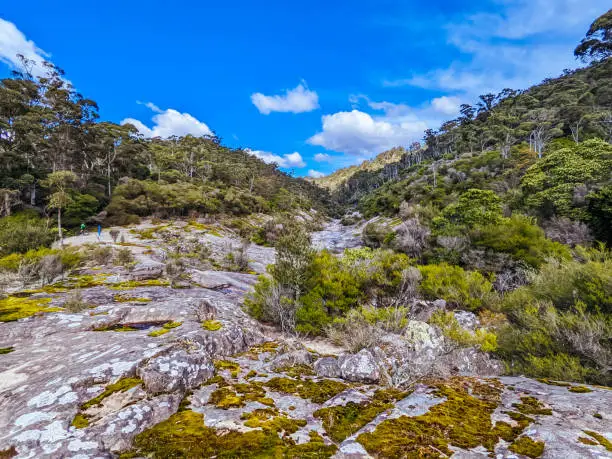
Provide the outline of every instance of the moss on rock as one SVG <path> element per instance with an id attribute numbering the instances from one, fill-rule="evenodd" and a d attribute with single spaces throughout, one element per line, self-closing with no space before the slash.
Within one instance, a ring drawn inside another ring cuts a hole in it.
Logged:
<path id="1" fill-rule="evenodd" d="M 341 442 L 345 439 L 359 430 L 368 423 L 375 419 L 378 415 L 394 406 L 394 402 L 403 398 L 409 394 L 392 388 L 385 390 L 378 390 L 374 395 L 371 401 L 363 403 L 348 402 L 345 406 L 336 406 L 320 409 L 314 412 L 314 416 L 322 419 L 324 428 L 329 436 L 336 442 Z"/>
<path id="2" fill-rule="evenodd" d="M 595 440 L 608 451 L 612 451 L 612 442 L 608 440 L 605 436 L 594 431 L 586 430 L 582 431 L 591 437 Z"/>
<path id="3" fill-rule="evenodd" d="M 164 457 L 187 458 L 206 457 L 229 458 L 247 458 L 260 459 L 274 457 L 286 457 L 290 458 L 307 457 L 320 458 L 331 457 L 336 450 L 334 445 L 326 445 L 321 437 L 315 433 L 310 435 L 310 441 L 304 444 L 298 445 L 290 438 L 286 436 L 281 436 L 273 429 L 259 429 L 246 432 L 229 431 L 218 432 L 214 429 L 203 425 L 203 415 L 189 410 L 186 410 L 173 415 L 168 419 L 137 435 L 134 440 L 134 450 L 120 455 L 123 459 L 143 456 L 160 458 Z"/>
<path id="4" fill-rule="evenodd" d="M 85 428 L 89 426 L 89 419 L 84 415 L 80 413 L 78 413 L 74 418 L 71 423 L 72 426 L 78 429 L 80 429 Z"/>
<path id="5" fill-rule="evenodd" d="M 515 428 L 504 422 L 492 424 L 491 417 L 499 403 L 502 390 L 501 385 L 498 381 L 479 382 L 469 378 L 454 378 L 447 382 L 437 384 L 436 396 L 446 398 L 444 402 L 434 406 L 425 414 L 413 417 L 403 416 L 395 419 L 383 421 L 373 432 L 363 433 L 357 437 L 357 441 L 362 444 L 370 454 L 380 457 L 418 457 L 439 458 L 452 455 L 451 446 L 467 449 L 482 446 L 491 453 L 501 437 L 509 442 L 514 441 L 523 430 L 524 422 Z M 524 414 L 516 413 L 522 418 Z"/>
<path id="6" fill-rule="evenodd" d="M 585 386 L 573 386 L 568 388 L 569 391 L 575 393 L 588 393 L 593 391 L 589 388 Z"/>
<path id="7" fill-rule="evenodd" d="M 522 436 L 517 439 L 511 444 L 509 448 L 512 452 L 532 458 L 538 458 L 543 454 L 545 445 L 543 441 L 535 441 L 530 438 L 526 436 Z"/>
<path id="8" fill-rule="evenodd" d="M 0 348 L 0 355 L 5 354 L 6 354 L 10 353 L 14 351 L 14 347 L 10 346 L 12 347 Z"/>
<path id="9" fill-rule="evenodd" d="M 519 412 L 526 415 L 552 415 L 552 410 L 544 407 L 543 403 L 535 397 L 525 396 L 521 398 L 521 403 L 514 403 L 512 406 Z"/>
<path id="10" fill-rule="evenodd" d="M 315 403 L 322 403 L 342 392 L 349 387 L 345 384 L 338 381 L 325 379 L 318 381 L 310 379 L 302 380 L 298 380 L 287 378 L 275 377 L 263 384 L 273 391 L 296 395 L 302 398 L 310 400 Z"/>
<path id="11" fill-rule="evenodd" d="M 202 323 L 202 327 L 206 330 L 212 331 L 216 331 L 220 330 L 223 326 L 222 323 L 216 320 L 207 320 Z"/>
<path id="12" fill-rule="evenodd" d="M 120 392 L 124 392 L 141 384 L 142 380 L 138 378 L 123 378 L 112 384 L 107 385 L 105 389 L 101 394 L 85 403 L 81 407 L 82 410 L 85 410 L 93 406 L 100 405 L 103 400 L 108 397 L 115 393 Z"/>
<path id="13" fill-rule="evenodd" d="M 14 321 L 32 316 L 36 314 L 61 311 L 63 309 L 55 307 L 49 307 L 49 303 L 51 302 L 51 298 L 26 298 L 15 296 L 9 296 L 0 300 L 0 322 L 9 322 Z"/>

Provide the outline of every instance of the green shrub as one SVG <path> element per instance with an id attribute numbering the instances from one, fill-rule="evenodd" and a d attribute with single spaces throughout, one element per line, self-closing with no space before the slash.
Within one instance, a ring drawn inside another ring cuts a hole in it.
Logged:
<path id="1" fill-rule="evenodd" d="M 492 283 L 477 271 L 464 271 L 460 266 L 452 266 L 445 263 L 436 265 L 426 265 L 418 267 L 423 277 L 419 287 L 421 292 L 425 298 L 433 300 L 441 298 L 445 300 L 450 306 L 472 310 L 476 310 L 486 305 L 490 298 L 492 293 Z"/>
<path id="2" fill-rule="evenodd" d="M 474 346 L 479 348 L 484 352 L 494 352 L 497 348 L 497 337 L 495 333 L 484 328 L 479 328 L 472 332 L 463 328 L 459 323 L 452 312 L 439 310 L 434 312 L 428 323 L 438 326 L 441 330 L 444 336 L 462 347 L 470 347 Z"/>
<path id="3" fill-rule="evenodd" d="M 49 247 L 55 239 L 55 230 L 48 228 L 47 222 L 31 212 L 24 212 L 10 216 L 0 218 L 0 256 L 7 255 L 14 253 L 24 253 L 30 250 L 42 247 Z"/>
<path id="4" fill-rule="evenodd" d="M 546 238 L 542 229 L 535 225 L 535 221 L 528 217 L 520 215 L 514 215 L 510 218 L 502 218 L 496 223 L 478 227 L 470 233 L 473 246 L 489 249 L 497 252 L 508 253 L 516 260 L 527 264 L 533 267 L 538 267 L 549 258 L 569 259 L 571 256 L 568 248 L 562 244 L 550 240 Z"/>

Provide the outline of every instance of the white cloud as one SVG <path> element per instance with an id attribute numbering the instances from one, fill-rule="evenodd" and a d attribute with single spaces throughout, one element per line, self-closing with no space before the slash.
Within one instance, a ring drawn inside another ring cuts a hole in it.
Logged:
<path id="1" fill-rule="evenodd" d="M 442 97 L 434 98 L 431 102 L 431 106 L 433 110 L 439 113 L 446 115 L 454 115 L 459 112 L 460 104 L 460 100 L 458 97 L 448 96 L 440 96 Z"/>
<path id="2" fill-rule="evenodd" d="M 33 41 L 26 38 L 25 34 L 18 29 L 13 23 L 0 18 L 0 61 L 5 63 L 14 68 L 20 68 L 20 63 L 17 54 L 21 54 L 26 58 L 33 61 L 37 64 L 31 70 L 34 75 L 39 76 L 44 74 L 44 68 L 40 64 L 49 58 L 49 54 L 37 47 Z"/>
<path id="3" fill-rule="evenodd" d="M 418 138 L 427 125 L 423 122 L 408 114 L 399 112 L 397 107 L 387 107 L 387 112 L 396 111 L 396 115 L 374 118 L 369 114 L 355 109 L 349 112 L 340 112 L 322 116 L 322 131 L 307 139 L 310 144 L 322 146 L 330 150 L 356 155 L 370 155 L 378 153 L 396 146 L 405 145 Z"/>
<path id="4" fill-rule="evenodd" d="M 308 172 L 308 176 L 312 178 L 320 178 L 325 176 L 326 174 L 322 172 L 311 169 Z"/>
<path id="5" fill-rule="evenodd" d="M 295 88 L 290 90 L 286 90 L 284 95 L 276 95 L 268 96 L 261 93 L 255 93 L 251 95 L 251 100 L 260 113 L 267 115 L 273 112 L 286 112 L 297 113 L 308 112 L 319 108 L 317 93 L 308 89 L 305 83 L 301 83 Z"/>
<path id="6" fill-rule="evenodd" d="M 149 127 L 139 120 L 132 118 L 127 118 L 121 121 L 122 125 L 127 124 L 131 124 L 135 126 L 142 135 L 148 138 L 160 137 L 163 138 L 168 138 L 172 136 L 184 136 L 189 134 L 197 137 L 215 135 L 208 126 L 191 115 L 187 113 L 182 113 L 173 109 L 162 110 L 154 104 L 150 102 L 146 103 L 138 102 L 138 103 L 146 106 L 157 114 L 152 117 L 153 127 Z"/>
<path id="7" fill-rule="evenodd" d="M 299 152 L 295 152 L 288 154 L 281 155 L 276 155 L 272 153 L 259 150 L 253 150 L 247 149 L 246 151 L 267 163 L 275 163 L 281 168 L 294 168 L 292 167 L 300 168 L 306 166 L 306 164 L 303 159 Z"/>
<path id="8" fill-rule="evenodd" d="M 584 35 L 591 22 L 609 8 L 609 0 L 558 0 L 554 2 L 547 0 L 497 0 L 497 13 L 478 13 L 463 18 L 460 22 L 447 25 L 447 42 L 461 53 L 461 57 L 444 68 L 434 69 L 423 74 L 415 74 L 408 77 L 384 82 L 385 86 L 398 86 L 409 85 L 430 89 L 447 91 L 460 96 L 464 100 L 473 100 L 480 94 L 499 91 L 505 88 L 523 89 L 540 82 L 545 78 L 557 76 L 565 68 L 573 68 L 578 65 L 573 55 L 573 48 Z"/>
<path id="9" fill-rule="evenodd" d="M 331 162 L 332 159 L 330 155 L 323 153 L 318 153 L 314 155 L 314 160 L 317 162 Z"/>

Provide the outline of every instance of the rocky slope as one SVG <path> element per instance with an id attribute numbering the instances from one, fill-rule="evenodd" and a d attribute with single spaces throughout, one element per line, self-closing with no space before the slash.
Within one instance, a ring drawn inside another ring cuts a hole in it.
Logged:
<path id="1" fill-rule="evenodd" d="M 426 319 L 433 309 L 445 307 L 443 302 L 414 304 L 419 314 L 402 335 L 384 336 L 379 346 L 353 354 L 339 350 L 336 355 L 324 354 L 314 343 L 281 337 L 248 317 L 241 309 L 242 300 L 259 273 L 274 259 L 273 249 L 251 245 L 248 250 L 250 273 L 223 271 L 220 263 L 210 269 L 188 268 L 189 280 L 170 287 L 163 268 L 169 239 L 147 225 L 124 232 L 124 243 L 136 256 L 137 264 L 130 270 L 106 266 L 81 272 L 50 286 L 14 293 L 0 305 L 2 320 L 19 315 L 21 319 L 0 324 L 0 457 L 223 457 L 488 457 L 612 457 L 612 393 L 609 389 L 501 376 L 501 365 L 474 349 L 452 347 Z M 220 259 L 237 238 L 202 227 L 174 225 L 181 242 L 193 237 L 210 245 L 212 256 Z M 355 244 L 353 227 L 340 227 L 334 222 L 313 238 L 319 246 L 340 249 Z M 87 308 L 73 313 L 64 308 L 77 288 Z M 79 245 L 92 241 L 92 236 L 73 238 L 66 243 Z M 466 328 L 473 327 L 472 317 L 457 317 Z"/>

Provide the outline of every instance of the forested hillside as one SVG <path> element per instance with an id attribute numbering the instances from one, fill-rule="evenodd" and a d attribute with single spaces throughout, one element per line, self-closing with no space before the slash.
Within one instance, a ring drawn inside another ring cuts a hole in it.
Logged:
<path id="1" fill-rule="evenodd" d="M 482 95 L 476 105 L 461 105 L 461 117 L 446 122 L 437 130 L 428 130 L 425 135 L 424 144 L 412 146 L 399 161 L 389 164 L 378 170 L 356 170 L 334 193 L 341 204 L 357 204 L 368 214 L 375 212 L 396 213 L 403 198 L 402 193 L 410 200 L 408 185 L 422 175 L 421 166 L 436 164 L 440 167 L 452 164 L 455 159 L 478 158 L 496 151 L 505 175 L 511 175 L 508 169 L 514 169 L 510 162 L 522 151 L 531 153 L 531 160 L 540 158 L 554 139 L 568 139 L 576 143 L 596 137 L 612 142 L 612 62 L 608 59 L 575 71 L 568 71 L 561 77 L 547 80 L 524 91 L 506 89 L 497 95 L 489 94 Z M 494 162 L 483 158 L 471 160 L 473 164 L 466 169 L 473 170 Z M 465 182 L 465 177 L 460 173 L 454 180 Z M 443 175 L 436 185 L 444 184 L 445 180 Z M 521 168 L 525 169 L 529 164 L 521 163 Z M 433 186 L 433 174 L 428 183 Z M 469 187 L 469 181 L 462 186 Z M 373 207 L 372 201 L 378 201 Z M 514 168 L 520 177 L 520 172 Z"/>
<path id="2" fill-rule="evenodd" d="M 253 212 L 292 212 L 313 207 L 323 210 L 329 205 L 327 196 L 312 184 L 281 172 L 275 165 L 267 164 L 244 150 L 225 148 L 217 137 L 183 137 L 145 139 L 130 125 L 119 125 L 99 119 L 97 104 L 78 93 L 65 78 L 62 71 L 51 64 L 46 64 L 46 75 L 35 79 L 30 72 L 32 63 L 22 58 L 22 71 L 0 82 L 0 216 L 7 216 L 29 207 L 43 214 L 61 214 L 64 224 L 69 227 L 77 226 L 104 211 L 95 221 L 107 224 L 123 224 L 136 221 L 141 216 L 185 216 L 190 213 L 243 215 Z"/>

